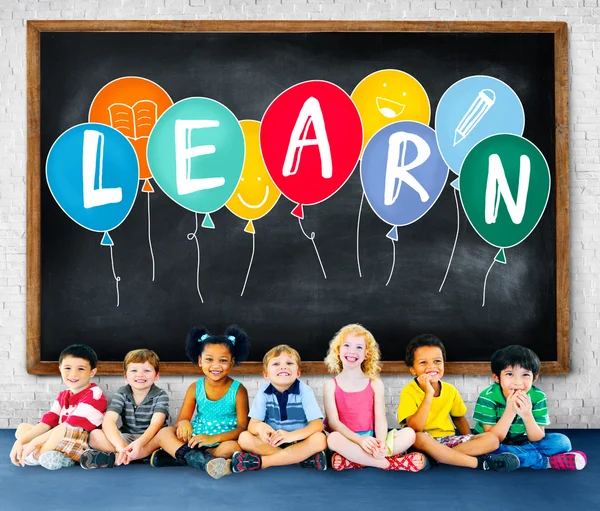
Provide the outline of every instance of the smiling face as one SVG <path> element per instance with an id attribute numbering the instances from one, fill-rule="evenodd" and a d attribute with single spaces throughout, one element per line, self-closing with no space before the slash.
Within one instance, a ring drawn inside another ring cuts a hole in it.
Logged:
<path id="1" fill-rule="evenodd" d="M 444 376 L 444 363 L 442 351 L 438 346 L 421 346 L 415 350 L 414 357 L 414 362 L 412 367 L 410 367 L 410 373 L 417 377 L 425 374 L 429 375 L 431 383 L 437 383 Z"/>
<path id="2" fill-rule="evenodd" d="M 215 382 L 222 380 L 227 377 L 228 373 L 234 364 L 234 360 L 228 347 L 223 344 L 207 344 L 204 348 L 199 360 L 199 364 L 205 376 Z"/>
<path id="3" fill-rule="evenodd" d="M 494 374 L 493 377 L 495 381 L 501 385 L 504 397 L 506 398 L 516 391 L 522 391 L 526 393 L 530 390 L 533 384 L 537 379 L 537 375 L 534 379 L 532 371 L 526 369 L 519 366 L 509 366 L 502 370 L 499 377 Z"/>
<path id="4" fill-rule="evenodd" d="M 159 377 L 159 375 L 151 364 L 147 361 L 143 363 L 131 363 L 127 366 L 127 370 L 124 376 L 127 382 L 131 387 L 132 389 L 139 390 L 148 390 Z"/>
<path id="5" fill-rule="evenodd" d="M 394 122 L 409 120 L 429 124 L 430 118 L 430 105 L 428 97 L 422 85 L 412 76 L 399 70 L 387 69 L 378 71 L 367 76 L 358 84 L 352 93 L 351 97 L 359 112 L 363 126 L 364 133 L 363 148 L 378 130 Z"/>
<path id="6" fill-rule="evenodd" d="M 280 196 L 280 192 L 272 180 L 264 164 L 260 150 L 259 139 L 260 122 L 256 121 L 240 121 L 246 146 L 246 153 L 241 178 L 232 196 L 226 203 L 226 207 L 237 216 L 246 220 L 255 220 L 267 214 L 274 206 Z"/>
<path id="7" fill-rule="evenodd" d="M 360 367 L 365 358 L 366 348 L 366 342 L 364 336 L 350 333 L 346 336 L 340 348 L 340 352 L 339 354 L 343 369 L 351 369 L 356 367 Z"/>
<path id="8" fill-rule="evenodd" d="M 91 378 L 96 374 L 96 369 L 91 369 L 90 363 L 88 360 L 71 356 L 65 356 L 62 361 L 59 367 L 62 378 L 65 384 L 73 393 L 77 393 L 86 388 L 89 387 Z"/>
<path id="9" fill-rule="evenodd" d="M 269 360 L 266 372 L 263 373 L 264 377 L 270 380 L 270 381 L 278 391 L 283 391 L 290 387 L 299 376 L 301 372 L 297 362 L 291 355 L 284 351 L 279 355 Z"/>

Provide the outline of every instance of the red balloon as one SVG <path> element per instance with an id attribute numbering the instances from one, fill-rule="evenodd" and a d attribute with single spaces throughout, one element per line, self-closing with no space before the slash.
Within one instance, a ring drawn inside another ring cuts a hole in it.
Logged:
<path id="1" fill-rule="evenodd" d="M 267 109 L 262 119 L 259 136 L 262 156 L 269 174 L 281 192 L 288 198 L 299 205 L 292 213 L 302 218 L 302 205 L 312 205 L 323 201 L 335 193 L 350 177 L 360 157 L 363 139 L 363 131 L 360 116 L 356 107 L 347 93 L 331 82 L 313 80 L 294 85 L 280 94 Z"/>

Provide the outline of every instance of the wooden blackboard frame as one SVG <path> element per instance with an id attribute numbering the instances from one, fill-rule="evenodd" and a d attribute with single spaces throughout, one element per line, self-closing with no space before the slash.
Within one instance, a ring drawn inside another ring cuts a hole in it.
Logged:
<path id="1" fill-rule="evenodd" d="M 27 294 L 26 349 L 28 374 L 58 374 L 57 361 L 41 361 L 41 207 L 40 192 L 42 180 L 42 169 L 40 153 L 40 38 L 42 32 L 261 32 L 270 33 L 303 32 L 415 32 L 462 33 L 476 32 L 505 33 L 552 33 L 554 38 L 555 153 L 556 165 L 554 180 L 556 191 L 556 286 L 557 360 L 542 362 L 542 374 L 567 374 L 569 369 L 569 220 L 568 169 L 569 152 L 568 135 L 568 25 L 563 22 L 514 22 L 358 21 L 177 21 L 159 20 L 136 21 L 27 21 L 27 279 L 26 284 Z M 451 362 L 446 364 L 446 374 L 489 374 L 489 362 Z M 199 370 L 191 364 L 183 361 L 161 363 L 161 374 L 190 374 Z M 122 363 L 100 361 L 97 374 L 122 374 Z M 383 373 L 388 374 L 409 372 L 403 361 L 383 361 Z M 263 371 L 261 362 L 246 362 L 234 370 L 238 374 L 259 374 Z M 323 374 L 327 372 L 324 363 L 319 361 L 302 362 L 304 373 Z"/>

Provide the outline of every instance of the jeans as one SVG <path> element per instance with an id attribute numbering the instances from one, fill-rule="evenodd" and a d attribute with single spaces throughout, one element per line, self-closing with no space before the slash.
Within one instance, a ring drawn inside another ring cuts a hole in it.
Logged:
<path id="1" fill-rule="evenodd" d="M 546 433 L 544 438 L 535 442 L 527 442 L 521 445 L 510 445 L 500 444 L 500 448 L 489 454 L 511 453 L 515 454 L 519 459 L 520 463 L 520 468 L 545 469 L 549 468 L 548 457 L 567 452 L 571 450 L 571 443 L 568 437 L 559 433 Z"/>

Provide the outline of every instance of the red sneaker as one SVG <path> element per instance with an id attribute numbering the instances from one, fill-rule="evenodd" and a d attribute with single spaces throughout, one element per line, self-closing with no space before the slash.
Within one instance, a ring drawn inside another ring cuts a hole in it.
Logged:
<path id="1" fill-rule="evenodd" d="M 550 468 L 557 470 L 581 470 L 587 465 L 587 457 L 583 452 L 577 451 L 573 451 L 555 455 L 549 457 Z"/>

